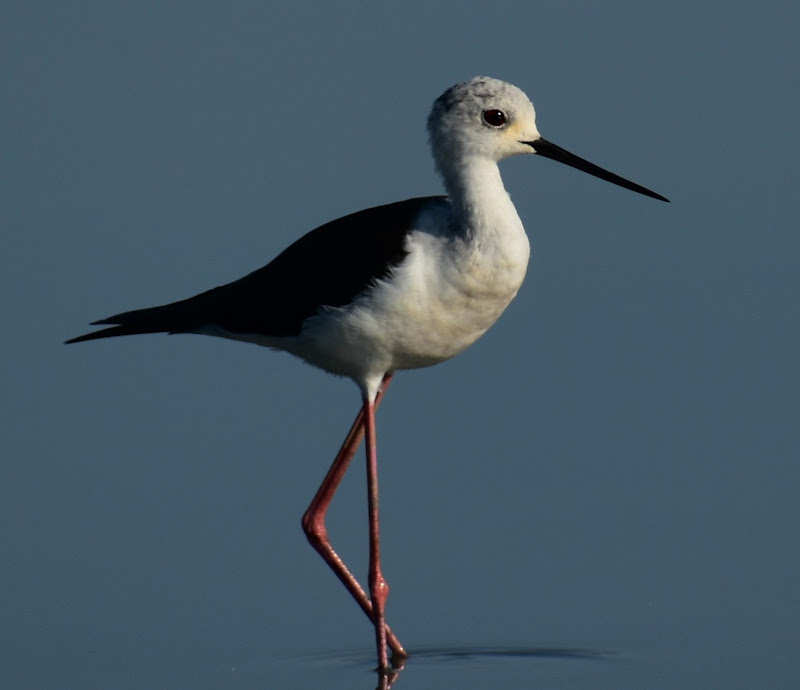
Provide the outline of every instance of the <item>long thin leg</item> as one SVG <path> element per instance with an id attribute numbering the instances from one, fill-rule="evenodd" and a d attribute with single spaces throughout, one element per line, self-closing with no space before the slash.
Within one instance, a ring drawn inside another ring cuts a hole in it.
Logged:
<path id="1" fill-rule="evenodd" d="M 387 640 L 385 614 L 385 604 L 390 590 L 381 571 L 380 556 L 379 511 L 375 413 L 375 404 L 366 397 L 364 403 L 365 417 L 364 424 L 366 440 L 368 499 L 370 553 L 369 564 L 369 586 L 371 597 L 379 665 L 379 670 L 384 671 L 389 670 L 387 655 Z"/>
<path id="2" fill-rule="evenodd" d="M 365 414 L 363 407 L 354 422 L 326 476 L 304 515 L 302 521 L 304 531 L 313 548 L 318 552 L 344 585 L 368 617 L 374 622 L 372 603 L 364 590 L 333 548 L 329 541 L 325 521 L 326 514 L 335 493 L 364 435 Z M 398 664 L 407 656 L 407 652 L 388 626 L 385 626 L 386 642 L 394 653 L 393 662 Z M 392 374 L 387 374 L 384 378 L 379 392 L 372 408 L 377 408 L 385 393 L 392 378 Z"/>

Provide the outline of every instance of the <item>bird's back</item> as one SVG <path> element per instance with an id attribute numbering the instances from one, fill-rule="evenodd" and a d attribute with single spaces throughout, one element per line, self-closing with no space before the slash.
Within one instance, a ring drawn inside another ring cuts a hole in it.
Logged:
<path id="1" fill-rule="evenodd" d="M 230 334 L 245 341 L 249 335 L 277 338 L 297 336 L 301 332 L 304 322 L 324 307 L 340 307 L 349 303 L 376 281 L 386 276 L 407 255 L 406 238 L 420 212 L 428 206 L 448 203 L 445 197 L 422 197 L 366 209 L 319 226 L 296 241 L 267 265 L 233 282 L 212 289 L 187 299 L 155 307 L 124 312 L 98 321 L 93 325 L 115 324 L 111 327 L 66 341 L 72 343 L 106 337 L 159 332 L 177 333 L 214 332 L 219 335 Z"/>

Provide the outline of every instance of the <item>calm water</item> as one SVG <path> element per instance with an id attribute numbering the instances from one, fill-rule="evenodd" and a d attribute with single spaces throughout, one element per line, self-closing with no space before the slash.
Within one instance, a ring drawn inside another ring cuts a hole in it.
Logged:
<path id="1" fill-rule="evenodd" d="M 425 147 L 424 120 L 432 99 L 454 82 L 482 73 L 511 80 L 532 96 L 543 136 L 673 199 L 662 205 L 532 157 L 503 165 L 503 176 L 533 240 L 533 265 L 517 299 L 489 335 L 461 357 L 432 369 L 397 376 L 378 417 L 384 569 L 391 587 L 387 618 L 413 655 L 394 686 L 398 690 L 528 688 L 557 689 L 794 689 L 800 686 L 796 647 L 800 636 L 800 501 L 800 353 L 797 134 L 797 4 L 633 4 L 373 5 L 283 3 L 101 4 L 77 1 L 59 4 L 0 2 L 0 110 L 2 118 L 0 205 L 0 449 L 0 688 L 14 690 L 283 688 L 370 689 L 375 686 L 371 627 L 302 536 L 299 521 L 358 407 L 355 387 L 258 348 L 197 337 L 147 337 L 66 348 L 59 343 L 107 314 L 187 296 L 256 269 L 308 228 L 365 206 L 441 191 Z M 365 477 L 359 462 L 342 485 L 328 520 L 332 541 L 357 575 L 366 573 Z"/>

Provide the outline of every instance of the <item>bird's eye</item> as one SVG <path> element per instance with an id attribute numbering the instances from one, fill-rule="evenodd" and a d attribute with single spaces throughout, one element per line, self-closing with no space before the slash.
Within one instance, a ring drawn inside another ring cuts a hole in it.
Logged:
<path id="1" fill-rule="evenodd" d="M 483 112 L 483 120 L 489 125 L 493 127 L 500 127 L 505 124 L 507 120 L 506 115 L 503 111 L 496 109 L 490 109 Z"/>

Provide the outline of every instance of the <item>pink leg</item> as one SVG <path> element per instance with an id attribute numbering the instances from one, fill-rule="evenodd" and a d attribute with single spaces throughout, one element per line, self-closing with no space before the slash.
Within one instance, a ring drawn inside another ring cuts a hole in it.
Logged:
<path id="1" fill-rule="evenodd" d="M 385 615 L 385 605 L 389 590 L 381 570 L 380 557 L 379 510 L 375 418 L 375 404 L 365 397 L 364 404 L 365 416 L 364 425 L 366 440 L 368 497 L 370 554 L 369 563 L 369 585 L 376 636 L 379 665 L 379 670 L 389 670 L 387 655 L 387 637 Z"/>
<path id="2" fill-rule="evenodd" d="M 325 523 L 326 514 L 335 493 L 364 435 L 365 410 L 362 406 L 332 465 L 302 519 L 303 529 L 311 545 L 318 552 L 344 585 L 368 617 L 374 622 L 372 602 L 356 579 L 330 544 Z M 393 651 L 393 663 L 398 666 L 407 654 L 399 640 L 384 621 L 385 641 Z M 390 373 L 384 377 L 381 388 L 373 405 L 373 430 L 374 428 L 374 411 L 378 406 L 392 378 Z"/>

